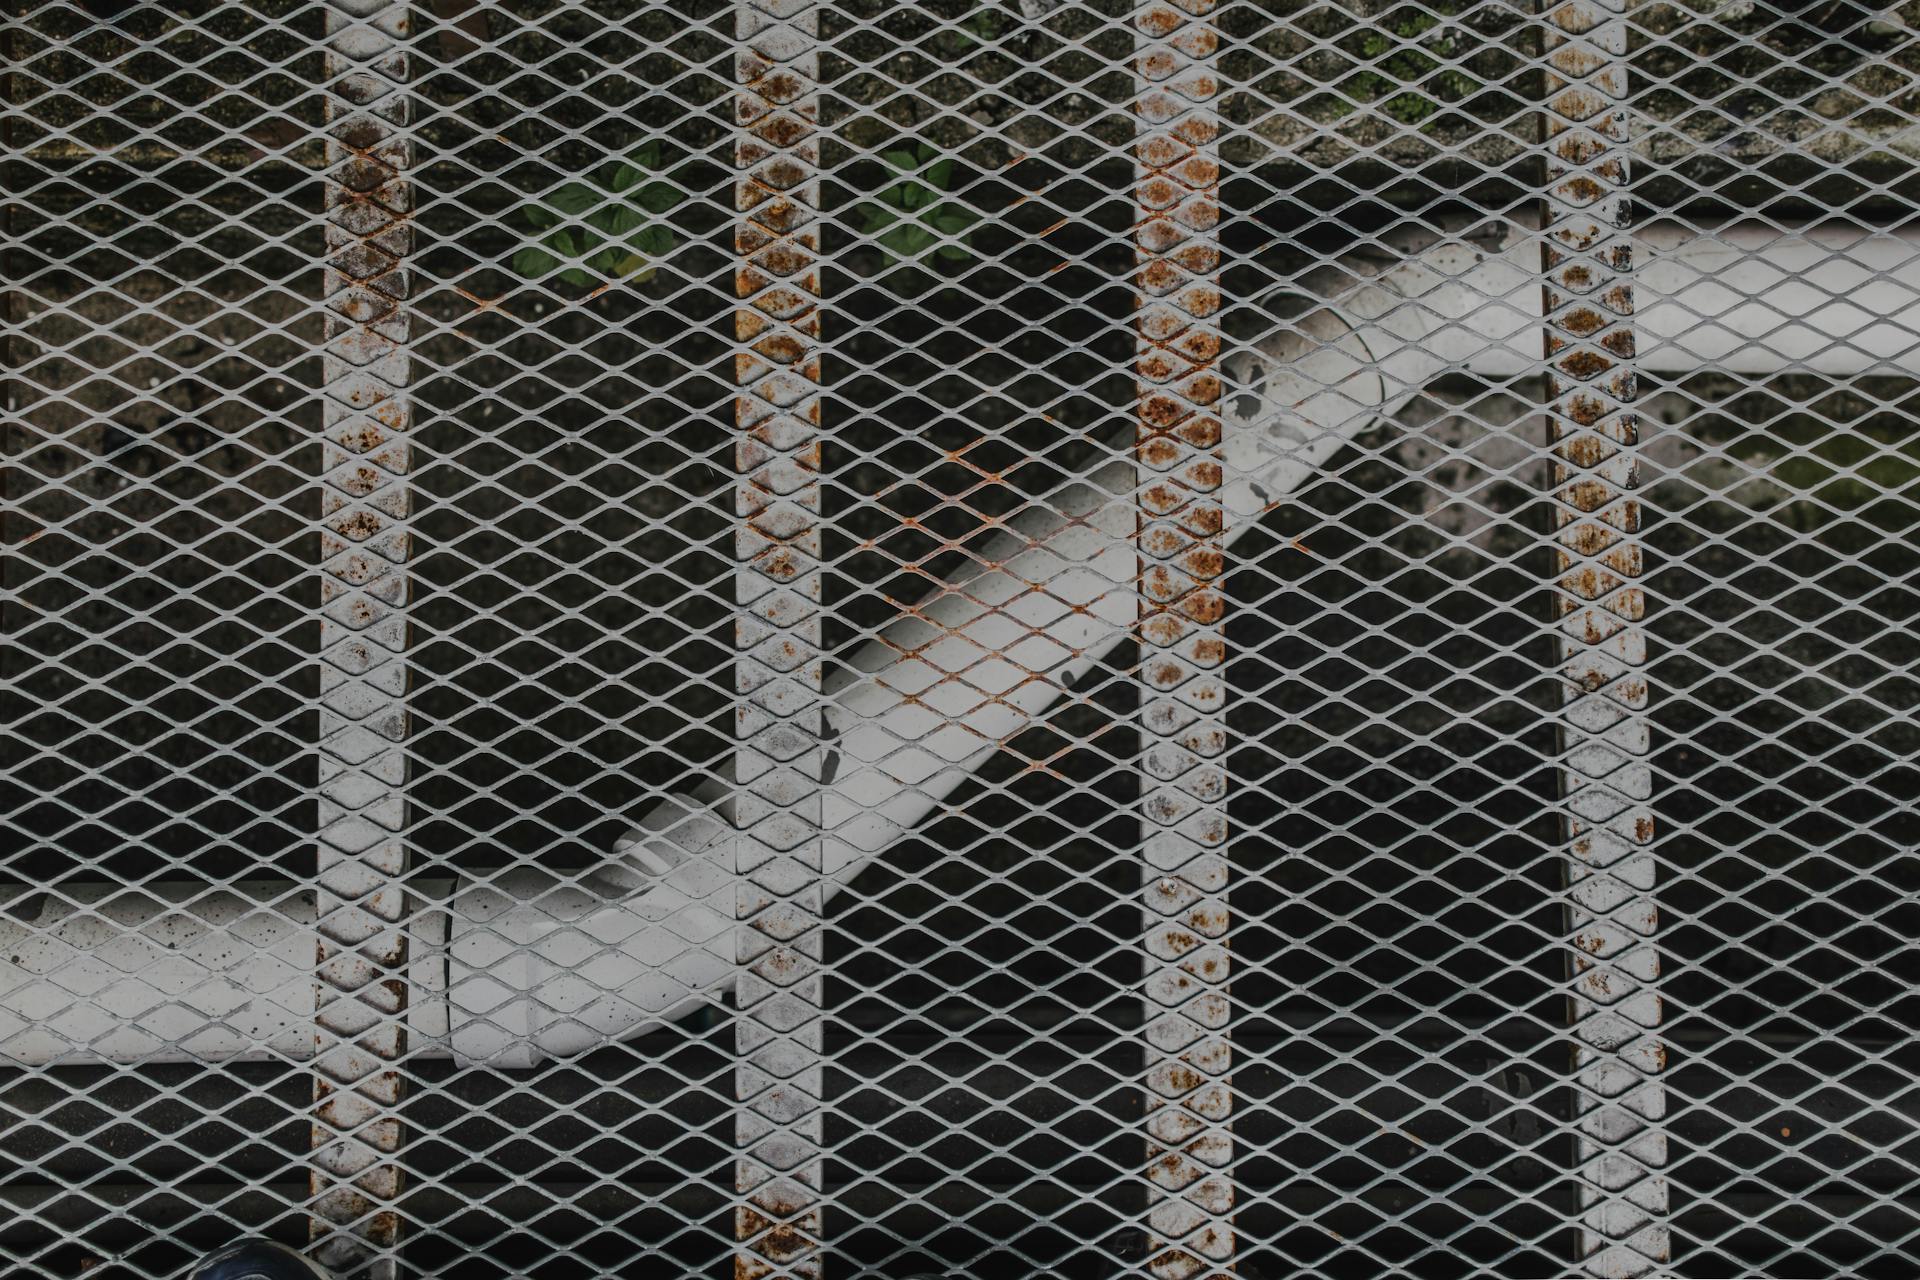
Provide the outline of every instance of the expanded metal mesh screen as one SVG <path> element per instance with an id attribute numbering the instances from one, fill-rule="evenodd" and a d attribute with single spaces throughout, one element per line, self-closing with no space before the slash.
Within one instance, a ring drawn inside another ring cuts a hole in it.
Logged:
<path id="1" fill-rule="evenodd" d="M 0 594 L 0 1249 L 7 1275 L 166 1278 L 243 1232 L 308 1247 L 340 1275 L 1117 1276 L 1909 1276 L 1920 1263 L 1919 907 L 1920 233 L 1920 52 L 1910 11 L 1780 0 L 1491 2 L 574 0 L 4 0 L 5 480 Z"/>

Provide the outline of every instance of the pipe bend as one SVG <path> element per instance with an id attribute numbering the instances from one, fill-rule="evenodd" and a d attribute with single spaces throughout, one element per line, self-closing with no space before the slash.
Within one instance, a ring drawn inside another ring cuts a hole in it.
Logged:
<path id="1" fill-rule="evenodd" d="M 861 649 L 827 683 L 830 764 L 821 787 L 826 893 L 832 893 L 928 816 L 1012 736 L 1039 718 L 1132 629 L 1137 617 L 1136 492 L 1153 481 L 1124 456 L 1023 510 L 973 565 Z M 446 899 L 413 915 L 408 1023 L 414 1052 L 522 1067 L 632 1036 L 714 1001 L 768 942 L 736 925 L 736 840 L 727 783 L 715 779 L 656 805 L 599 869 L 571 881 L 524 869 L 484 885 L 442 887 Z M 0 919 L 0 1055 L 21 1062 L 306 1059 L 314 1052 L 314 894 L 283 881 L 256 886 L 112 886 L 16 901 Z M 1290 286 L 1264 298 L 1263 332 L 1225 361 L 1222 447 L 1228 543 L 1315 475 L 1343 445 L 1449 370 L 1502 379 L 1542 367 L 1537 236 L 1457 237 L 1423 241 L 1401 257 L 1354 255 L 1328 269 L 1325 295 Z M 1710 367 L 1735 372 L 1920 372 L 1920 234 L 1734 227 L 1715 238 L 1655 226 L 1641 234 L 1657 251 L 1637 280 L 1643 367 L 1662 374 Z M 1736 320 L 1780 326 L 1717 355 L 1706 345 Z M 1850 281 L 1849 289 L 1806 287 L 1822 271 Z"/>

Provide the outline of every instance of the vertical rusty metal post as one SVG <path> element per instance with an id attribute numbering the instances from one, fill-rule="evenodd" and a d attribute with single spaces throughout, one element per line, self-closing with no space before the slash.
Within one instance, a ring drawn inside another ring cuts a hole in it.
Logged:
<path id="1" fill-rule="evenodd" d="M 812 1280 L 822 1274 L 823 914 L 821 798 L 824 729 L 820 464 L 819 7 L 813 0 L 746 0 L 736 5 L 736 314 L 736 689 L 737 959 L 735 1265 L 737 1280 L 782 1277 Z"/>
<path id="2" fill-rule="evenodd" d="M 1548 8 L 1545 27 L 1547 184 L 1543 216 L 1546 336 L 1559 569 L 1554 591 L 1564 693 L 1560 822 L 1566 845 L 1570 1016 L 1575 1038 L 1575 1154 L 1581 1215 L 1577 1235 L 1580 1266 L 1594 1277 L 1632 1277 L 1664 1269 L 1671 1256 L 1661 1026 L 1649 719 L 1638 461 L 1629 179 L 1629 0 L 1571 0 Z"/>
<path id="3" fill-rule="evenodd" d="M 1219 167 L 1214 0 L 1157 0 L 1136 5 L 1136 228 L 1140 609 L 1146 1027 L 1145 1110 L 1148 1265 L 1154 1276 L 1175 1280 L 1231 1270 L 1234 1252 L 1229 1017 L 1228 901 L 1224 554 L 1220 404 Z"/>
<path id="4" fill-rule="evenodd" d="M 327 166 L 324 182 L 326 347 L 323 354 L 324 418 L 321 550 L 322 580 L 315 1092 L 310 1169 L 314 1254 L 336 1272 L 392 1277 L 398 1270 L 402 1074 L 396 1064 L 406 1050 L 407 982 L 407 625 L 410 498 L 408 256 L 412 243 L 411 143 L 408 136 L 409 6 L 387 0 L 329 0 L 326 64 Z"/>

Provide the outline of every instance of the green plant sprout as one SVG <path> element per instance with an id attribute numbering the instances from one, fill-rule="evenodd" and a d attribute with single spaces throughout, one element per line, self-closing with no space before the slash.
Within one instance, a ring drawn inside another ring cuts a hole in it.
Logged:
<path id="1" fill-rule="evenodd" d="M 1404 124 L 1418 125 L 1454 102 L 1462 101 L 1485 86 L 1453 68 L 1442 70 L 1442 59 L 1452 58 L 1458 53 L 1456 37 L 1451 31 L 1429 35 L 1442 21 L 1442 16 L 1418 10 L 1402 17 L 1388 31 L 1376 29 L 1359 33 L 1357 45 L 1343 41 L 1342 47 L 1368 64 L 1345 79 L 1332 106 L 1335 118 L 1349 114 L 1363 104 L 1378 104 L 1383 112 Z"/>
<path id="2" fill-rule="evenodd" d="M 886 254 L 889 264 L 904 260 L 917 260 L 933 250 L 940 258 L 961 261 L 971 256 L 970 231 L 981 216 L 963 203 L 946 197 L 953 178 L 954 160 L 950 157 L 937 159 L 935 150 L 919 143 L 883 153 L 882 160 L 903 177 L 880 190 L 872 200 L 860 206 L 863 228 Z"/>
<path id="3" fill-rule="evenodd" d="M 990 5 L 971 16 L 953 30 L 953 35 L 959 51 L 963 52 L 992 43 L 1000 34 L 999 17 Z"/>
<path id="4" fill-rule="evenodd" d="M 543 279 L 558 271 L 560 281 L 582 288 L 617 279 L 640 285 L 654 276 L 658 261 L 678 243 L 673 229 L 657 220 L 685 197 L 677 188 L 654 177 L 661 167 L 661 143 L 655 141 L 579 180 L 561 186 L 519 210 L 522 217 L 535 232 L 545 232 L 536 243 L 516 252 L 511 261 L 514 272 L 528 279 Z"/>

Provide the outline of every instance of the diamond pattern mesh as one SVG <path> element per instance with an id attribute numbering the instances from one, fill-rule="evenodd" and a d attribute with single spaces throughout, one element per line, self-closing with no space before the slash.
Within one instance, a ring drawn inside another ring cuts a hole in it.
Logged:
<path id="1" fill-rule="evenodd" d="M 339 1275 L 1112 1276 L 1910 1276 L 1920 1259 L 1917 1010 L 1920 261 L 1913 13 L 1781 0 L 1139 0 L 419 0 L 5 0 L 0 719 L 0 1257 L 9 1276 L 166 1277 L 243 1232 L 309 1248 Z"/>

